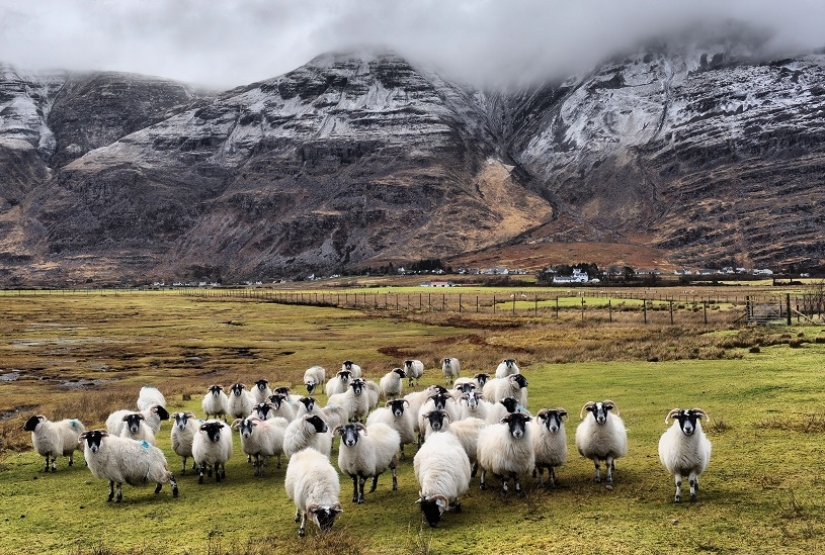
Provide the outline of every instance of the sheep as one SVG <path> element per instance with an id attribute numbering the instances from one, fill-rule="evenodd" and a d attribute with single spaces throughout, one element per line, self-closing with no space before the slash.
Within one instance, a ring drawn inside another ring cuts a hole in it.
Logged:
<path id="1" fill-rule="evenodd" d="M 211 477 L 214 468 L 216 483 L 226 478 L 225 463 L 232 456 L 233 442 L 231 432 L 223 429 L 228 427 L 226 423 L 216 420 L 209 420 L 199 426 L 198 431 L 194 437 L 192 451 L 195 462 L 198 467 L 199 477 L 199 484 L 204 484 L 204 473 L 208 471 L 208 476 Z"/>
<path id="2" fill-rule="evenodd" d="M 510 375 L 519 374 L 520 372 L 515 360 L 516 359 L 508 358 L 502 361 L 497 367 L 495 374 L 495 378 L 502 378 L 506 377 Z"/>
<path id="3" fill-rule="evenodd" d="M 418 414 L 418 424 L 419 446 L 423 441 L 425 436 L 426 424 L 426 414 L 435 410 L 444 410 L 448 413 L 450 420 L 454 422 L 460 420 L 460 408 L 453 398 L 447 393 L 438 393 L 430 396 L 429 400 L 420 407 Z"/>
<path id="4" fill-rule="evenodd" d="M 323 385 L 326 380 L 326 371 L 322 366 L 315 365 L 306 370 L 304 374 L 304 383 L 307 389 L 309 395 L 314 394 L 316 388 Z"/>
<path id="5" fill-rule="evenodd" d="M 430 527 L 436 527 L 445 511 L 452 510 L 460 513 L 461 507 L 458 497 L 467 491 L 471 477 L 471 467 L 469 459 L 456 436 L 446 433 L 436 434 L 424 444 L 415 456 L 413 462 L 415 475 L 419 485 L 419 504 Z"/>
<path id="6" fill-rule="evenodd" d="M 256 404 L 266 402 L 273 392 L 269 387 L 269 382 L 265 379 L 260 379 L 254 382 L 255 386 L 252 391 L 254 396 L 255 396 Z"/>
<path id="7" fill-rule="evenodd" d="M 229 400 L 227 396 L 223 391 L 222 385 L 210 385 L 207 393 L 202 401 L 202 408 L 205 414 L 206 419 L 221 417 L 226 422 L 226 415 L 229 411 Z"/>
<path id="8" fill-rule="evenodd" d="M 404 368 L 408 381 L 409 388 L 412 388 L 414 384 L 418 387 L 420 378 L 424 375 L 424 366 L 422 361 L 415 359 L 404 361 Z"/>
<path id="9" fill-rule="evenodd" d="M 112 435 L 100 429 L 80 434 L 78 441 L 84 444 L 84 455 L 89 469 L 96 478 L 108 479 L 109 483 L 108 503 L 114 499 L 118 503 L 122 501 L 122 484 L 126 483 L 133 486 L 143 486 L 149 483 L 156 483 L 155 495 L 160 492 L 163 484 L 170 483 L 173 497 L 178 497 L 178 486 L 173 474 L 169 470 L 164 452 L 144 441 L 137 441 Z M 115 498 L 115 485 L 117 493 Z"/>
<path id="10" fill-rule="evenodd" d="M 290 403 L 288 397 L 281 393 L 276 393 L 270 396 L 269 401 L 272 406 L 271 413 L 273 417 L 281 417 L 290 422 L 295 419 L 297 408 Z"/>
<path id="11" fill-rule="evenodd" d="M 434 410 L 424 415 L 425 417 L 425 424 L 424 435 L 426 439 L 425 443 L 431 438 L 434 433 L 443 432 L 450 432 L 457 436 L 462 446 L 466 452 L 473 467 L 472 476 L 475 476 L 477 468 L 477 458 L 478 440 L 481 430 L 487 426 L 486 422 L 478 418 L 472 418 L 452 422 L 447 412 L 443 410 Z"/>
<path id="12" fill-rule="evenodd" d="M 330 404 L 341 405 L 347 408 L 348 421 L 361 421 L 365 420 L 370 408 L 370 402 L 369 395 L 366 390 L 366 383 L 364 379 L 356 378 L 351 380 L 349 389 L 344 393 L 332 395 L 328 400 Z"/>
<path id="13" fill-rule="evenodd" d="M 246 417 L 252 411 L 255 404 L 255 395 L 245 390 L 246 388 L 245 384 L 239 383 L 235 383 L 230 386 L 230 392 L 228 398 L 228 414 L 237 419 Z"/>
<path id="14" fill-rule="evenodd" d="M 456 378 L 453 384 L 453 389 L 459 389 L 463 392 L 467 392 L 466 384 L 471 384 L 475 390 L 481 391 L 489 378 L 489 374 L 483 373 L 477 373 L 472 378 L 464 377 Z"/>
<path id="15" fill-rule="evenodd" d="M 352 501 L 360 504 L 364 502 L 364 486 L 368 477 L 373 477 L 370 493 L 374 492 L 377 486 L 378 476 L 388 468 L 392 471 L 393 491 L 397 491 L 397 469 L 396 456 L 400 443 L 400 437 L 397 431 L 383 423 L 376 423 L 368 428 L 359 423 L 341 425 L 333 431 L 333 435 L 341 435 L 342 439 L 339 451 L 338 464 L 340 470 L 350 476 L 353 481 L 354 491 Z"/>
<path id="16" fill-rule="evenodd" d="M 664 423 L 668 424 L 670 419 L 674 419 L 673 425 L 664 432 L 659 441 L 658 451 L 660 460 L 666 469 L 675 479 L 676 489 L 674 503 L 681 503 L 682 476 L 688 476 L 690 488 L 690 502 L 696 502 L 699 486 L 698 477 L 708 466 L 711 453 L 711 443 L 704 434 L 701 424 L 702 416 L 709 422 L 709 416 L 700 408 L 685 410 L 674 408 L 667 415 Z"/>
<path id="17" fill-rule="evenodd" d="M 311 514 L 313 520 L 322 532 L 329 531 L 332 527 L 335 519 L 343 510 L 339 501 L 340 487 L 339 476 L 327 457 L 313 449 L 305 449 L 291 457 L 286 470 L 285 487 L 288 498 L 295 503 L 296 509 L 295 523 L 301 521 L 298 533 L 300 537 L 305 537 L 306 514 Z"/>
<path id="18" fill-rule="evenodd" d="M 518 476 L 531 471 L 535 465 L 535 456 L 530 427 L 526 424 L 533 419 L 523 413 L 509 413 L 500 423 L 488 426 L 478 439 L 478 463 L 481 468 L 480 489 L 486 489 L 485 477 L 487 470 L 502 478 L 502 492 L 506 494 L 508 490 L 508 482 L 511 477 L 514 481 L 516 492 L 522 492 Z"/>
<path id="19" fill-rule="evenodd" d="M 458 359 L 449 357 L 443 359 L 442 364 L 442 371 L 445 378 L 447 384 L 452 384 L 455 378 L 459 377 L 460 373 L 460 363 Z"/>
<path id="20" fill-rule="evenodd" d="M 607 474 L 607 481 L 609 485 L 613 483 L 613 472 L 615 468 L 615 459 L 626 455 L 627 449 L 627 432 L 623 421 L 618 415 L 618 409 L 613 401 L 607 400 L 600 402 L 588 401 L 581 410 L 580 416 L 583 420 L 576 429 L 575 442 L 578 452 L 584 457 L 593 460 L 595 467 L 595 473 L 594 482 L 601 483 L 600 466 L 600 461 L 605 459 Z M 590 412 L 594 418 L 584 417 L 584 411 Z M 616 414 L 610 413 L 612 409 L 616 409 Z"/>
<path id="21" fill-rule="evenodd" d="M 331 403 L 326 405 L 323 409 L 323 415 L 322 419 L 324 419 L 330 429 L 334 429 L 339 426 L 345 424 L 349 421 L 349 411 L 345 405 Z"/>
<path id="22" fill-rule="evenodd" d="M 351 371 L 341 370 L 325 384 L 325 392 L 328 398 L 332 396 L 332 395 L 346 392 L 349 386 L 349 382 L 353 378 Z"/>
<path id="23" fill-rule="evenodd" d="M 164 396 L 157 388 L 148 386 L 143 386 L 140 391 L 138 400 L 137 401 L 137 407 L 139 411 L 146 411 L 154 405 L 158 405 L 166 408 L 166 401 Z"/>
<path id="24" fill-rule="evenodd" d="M 510 413 L 517 412 L 531 416 L 527 410 L 520 406 L 517 400 L 512 397 L 507 397 L 496 403 L 488 403 L 487 419 L 488 424 L 497 424 Z"/>
<path id="25" fill-rule="evenodd" d="M 442 386 L 438 385 L 432 385 L 422 391 L 409 393 L 403 398 L 409 403 L 408 410 L 413 416 L 414 431 L 417 435 L 420 431 L 418 415 L 423 404 L 427 402 L 430 396 L 439 393 L 446 393 L 448 390 Z"/>
<path id="26" fill-rule="evenodd" d="M 341 371 L 350 371 L 352 378 L 360 378 L 362 371 L 361 367 L 350 360 L 345 360 L 342 364 Z"/>
<path id="27" fill-rule="evenodd" d="M 193 412 L 186 412 L 177 412 L 171 415 L 174 422 L 171 432 L 171 440 L 173 451 L 178 455 L 182 457 L 182 467 L 181 474 L 186 474 L 186 459 L 192 457 L 192 444 L 199 425 L 199 423 Z M 193 471 L 197 468 L 193 460 Z"/>
<path id="28" fill-rule="evenodd" d="M 257 418 L 261 420 L 267 420 L 274 419 L 276 416 L 274 412 L 274 405 L 267 402 L 263 402 L 255 405 L 250 413 L 248 417 L 253 418 L 251 417 Z"/>
<path id="29" fill-rule="evenodd" d="M 308 447 L 313 448 L 329 457 L 331 452 L 332 444 L 332 436 L 328 433 L 329 429 L 324 420 L 316 415 L 306 415 L 291 421 L 285 431 L 283 445 L 285 454 L 289 457 L 302 450 Z"/>
<path id="30" fill-rule="evenodd" d="M 391 400 L 401 396 L 403 388 L 403 380 L 406 376 L 405 371 L 400 368 L 395 368 L 383 376 L 379 381 L 379 385 L 381 393 L 386 399 Z"/>
<path id="31" fill-rule="evenodd" d="M 137 412 L 128 414 L 123 417 L 124 425 L 121 430 L 120 437 L 128 438 L 138 441 L 146 441 L 151 445 L 156 445 L 155 435 L 145 422 L 145 418 L 142 413 Z"/>
<path id="32" fill-rule="evenodd" d="M 297 406 L 297 410 L 295 416 L 296 418 L 300 418 L 306 415 L 310 415 L 314 414 L 324 418 L 324 410 L 317 404 L 317 400 L 313 397 L 301 397 Z"/>
<path id="33" fill-rule="evenodd" d="M 555 487 L 557 483 L 554 468 L 566 463 L 567 450 L 566 435 L 564 421 L 568 415 L 566 410 L 560 407 L 555 409 L 541 409 L 537 414 L 535 420 L 530 423 L 532 429 L 531 433 L 535 455 L 535 467 L 533 471 L 534 478 L 538 474 L 541 486 L 545 485 L 543 473 L 545 467 L 548 471 L 551 486 Z"/>
<path id="34" fill-rule="evenodd" d="M 139 413 L 143 415 L 147 426 L 151 429 L 152 433 L 156 435 L 160 431 L 161 422 L 169 419 L 169 414 L 164 407 L 157 405 L 153 405 L 147 409 L 141 410 Z M 123 409 L 111 413 L 107 418 L 106 423 L 107 431 L 112 435 L 121 436 L 124 425 L 124 417 L 135 412 Z"/>
<path id="35" fill-rule="evenodd" d="M 366 379 L 365 383 L 366 391 L 368 399 L 369 409 L 370 411 L 378 407 L 381 395 L 379 385 L 372 381 Z"/>
<path id="36" fill-rule="evenodd" d="M 369 414 L 366 424 L 370 426 L 376 423 L 384 423 L 395 429 L 399 433 L 400 439 L 401 460 L 406 460 L 404 449 L 405 444 L 411 444 L 416 442 L 416 433 L 414 427 L 414 419 L 411 410 L 405 410 L 405 405 L 409 406 L 409 402 L 404 399 L 395 399 L 387 402 L 385 407 L 379 408 Z"/>
<path id="37" fill-rule="evenodd" d="M 473 376 L 473 380 L 477 385 L 477 389 L 482 390 L 484 386 L 489 379 L 491 375 L 484 373 L 477 373 Z"/>
<path id="38" fill-rule="evenodd" d="M 56 458 L 60 456 L 69 456 L 68 466 L 73 466 L 73 459 L 74 451 L 79 449 L 78 439 L 85 430 L 84 426 L 78 419 L 67 419 L 54 422 L 49 421 L 45 415 L 37 415 L 31 417 L 25 424 L 23 429 L 32 433 L 32 443 L 34 448 L 40 455 L 45 457 L 45 465 L 44 472 L 56 472 Z"/>
<path id="39" fill-rule="evenodd" d="M 291 387 L 287 386 L 281 386 L 273 389 L 273 394 L 279 394 L 283 395 L 286 401 L 296 409 L 297 409 L 297 404 L 302 396 L 298 394 L 290 394 Z"/>
<path id="40" fill-rule="evenodd" d="M 273 456 L 277 456 L 278 460 L 277 468 L 281 468 L 281 456 L 284 451 L 284 438 L 288 422 L 282 418 L 277 418 L 270 420 L 262 420 L 255 418 L 236 419 L 230 426 L 239 432 L 241 443 L 242 451 L 250 457 L 254 457 L 253 467 L 255 477 L 262 477 L 267 459 Z"/>
<path id="41" fill-rule="evenodd" d="M 475 418 L 479 418 L 486 421 L 490 408 L 490 404 L 484 400 L 479 392 L 475 391 L 471 391 L 462 395 L 459 399 L 459 419 Z M 501 421 L 499 417 L 496 422 Z"/>
<path id="42" fill-rule="evenodd" d="M 485 400 L 491 403 L 495 403 L 507 397 L 514 397 L 522 407 L 527 407 L 527 387 L 529 384 L 526 378 L 520 374 L 515 374 L 504 378 L 495 378 L 486 382 L 482 389 L 482 394 Z"/>

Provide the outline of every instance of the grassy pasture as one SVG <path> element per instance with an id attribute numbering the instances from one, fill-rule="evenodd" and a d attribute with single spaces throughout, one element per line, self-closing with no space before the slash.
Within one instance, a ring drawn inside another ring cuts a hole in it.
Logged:
<path id="1" fill-rule="evenodd" d="M 668 553 L 810 553 L 823 544 L 822 440 L 825 424 L 821 387 L 824 344 L 814 342 L 820 327 L 732 328 L 724 325 L 691 327 L 522 320 L 509 326 L 489 316 L 454 318 L 438 314 L 413 314 L 405 318 L 348 310 L 194 298 L 165 293 L 2 297 L 3 317 L 0 321 L 0 475 L 1 553 L 135 554 L 154 553 L 192 554 L 345 553 L 452 553 L 473 549 L 496 553 Z M 438 529 L 430 530 L 420 517 L 411 458 L 399 465 L 399 492 L 391 492 L 389 475 L 382 476 L 377 489 L 361 506 L 350 503 L 351 482 L 342 476 L 342 501 L 345 511 L 330 534 L 298 539 L 293 507 L 283 491 L 284 471 L 271 462 L 264 478 L 254 478 L 236 440 L 225 483 L 198 485 L 195 475 L 180 476 L 180 459 L 171 451 L 167 422 L 157 438 L 179 480 L 180 497 L 125 486 L 123 504 L 107 504 L 107 483 L 93 478 L 82 462 L 71 469 L 59 458 L 57 474 L 43 474 L 43 458 L 30 450 L 30 436 L 21 429 L 27 417 L 40 412 L 54 419 L 77 416 L 90 428 L 100 427 L 111 410 L 133 406 L 140 385 L 155 384 L 166 393 L 170 411 L 189 409 L 200 415 L 200 400 L 207 385 L 267 378 L 277 384 L 299 385 L 305 368 L 318 363 L 333 372 L 345 358 L 357 361 L 374 380 L 409 356 L 422 359 L 427 369 L 423 384 L 442 383 L 434 364 L 443 356 L 459 357 L 464 373 L 493 370 L 499 359 L 513 355 L 530 381 L 530 408 L 565 406 L 568 410 L 568 463 L 557 471 L 561 486 L 543 490 L 527 477 L 525 495 L 502 497 L 494 479 L 488 491 L 478 491 L 476 477 L 463 501 L 463 514 L 447 514 Z M 702 478 L 698 504 L 673 505 L 673 481 L 659 464 L 656 447 L 666 413 L 675 406 L 704 408 L 713 419 L 706 429 L 714 448 L 710 467 Z M 593 467 L 574 452 L 573 437 L 582 403 L 607 398 L 615 400 L 629 429 L 629 455 L 619 460 L 614 490 L 592 483 Z"/>

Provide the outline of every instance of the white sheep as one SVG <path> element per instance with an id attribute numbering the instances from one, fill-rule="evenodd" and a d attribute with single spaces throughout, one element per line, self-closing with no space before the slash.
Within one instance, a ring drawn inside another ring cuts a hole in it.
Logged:
<path id="1" fill-rule="evenodd" d="M 150 427 L 146 424 L 144 415 L 139 412 L 135 412 L 125 415 L 123 418 L 124 425 L 121 430 L 120 437 L 128 438 L 138 441 L 145 441 L 152 445 L 156 445 L 155 436 Z"/>
<path id="2" fill-rule="evenodd" d="M 381 395 L 381 392 L 378 384 L 370 380 L 365 380 L 365 386 L 368 399 L 369 406 L 369 410 L 372 410 L 378 407 Z"/>
<path id="3" fill-rule="evenodd" d="M 285 399 L 293 408 L 297 410 L 297 405 L 299 401 L 303 396 L 299 394 L 291 394 L 290 392 L 292 388 L 288 386 L 280 386 L 273 389 L 273 394 L 279 394 L 283 395 Z"/>
<path id="4" fill-rule="evenodd" d="M 45 457 L 45 467 L 44 472 L 56 472 L 56 458 L 60 456 L 69 456 L 68 466 L 73 466 L 73 452 L 80 449 L 78 442 L 79 437 L 85 430 L 84 426 L 78 419 L 68 419 L 52 422 L 42 415 L 37 415 L 31 417 L 25 424 L 23 429 L 32 433 L 32 443 L 34 448 L 40 455 Z"/>
<path id="5" fill-rule="evenodd" d="M 503 378 L 512 375 L 521 373 L 517 365 L 515 359 L 507 358 L 502 361 L 497 367 L 495 373 L 495 378 Z"/>
<path id="6" fill-rule="evenodd" d="M 274 412 L 274 405 L 268 402 L 263 402 L 255 405 L 250 413 L 247 417 L 253 418 L 257 418 L 261 420 L 267 420 L 274 419 L 276 416 Z"/>
<path id="7" fill-rule="evenodd" d="M 690 488 L 690 502 L 696 502 L 699 486 L 698 477 L 708 466 L 711 454 L 711 443 L 704 434 L 701 424 L 702 417 L 709 421 L 708 415 L 700 408 L 685 410 L 675 408 L 668 413 L 664 423 L 668 424 L 670 419 L 674 419 L 673 425 L 664 432 L 660 439 L 658 449 L 660 460 L 669 473 L 675 478 L 676 491 L 674 501 L 680 504 L 681 496 L 682 476 L 688 476 Z"/>
<path id="8" fill-rule="evenodd" d="M 291 457 L 286 470 L 285 487 L 288 498 L 296 505 L 296 512 L 295 523 L 300 520 L 299 535 L 304 538 L 307 514 L 311 514 L 313 520 L 322 532 L 330 530 L 337 515 L 344 511 L 339 503 L 340 485 L 338 474 L 326 456 L 310 448 L 302 450 Z"/>
<path id="9" fill-rule="evenodd" d="M 426 414 L 436 410 L 445 410 L 448 414 L 452 422 L 460 421 L 461 410 L 458 404 L 449 393 L 437 393 L 430 396 L 428 400 L 419 409 L 417 417 L 418 424 L 419 446 L 423 441 L 425 436 L 426 422 Z"/>
<path id="10" fill-rule="evenodd" d="M 618 414 L 618 409 L 615 403 L 609 399 L 601 402 L 587 402 L 581 410 L 580 415 L 583 419 L 576 429 L 575 441 L 578 452 L 584 457 L 593 460 L 595 467 L 594 482 L 601 483 L 600 461 L 604 460 L 606 464 L 607 480 L 608 484 L 612 484 L 615 467 L 615 459 L 625 456 L 627 452 L 627 432 L 623 421 Z M 585 411 L 591 413 L 587 417 L 583 416 Z M 611 413 L 612 409 L 616 409 L 616 414 Z"/>
<path id="11" fill-rule="evenodd" d="M 460 361 L 456 358 L 447 357 L 442 360 L 442 371 L 446 381 L 449 384 L 453 383 L 454 379 L 459 377 L 460 373 Z"/>
<path id="12" fill-rule="evenodd" d="M 230 392 L 228 396 L 228 402 L 227 413 L 236 419 L 245 417 L 250 414 L 255 404 L 255 398 L 254 394 L 246 390 L 245 384 L 239 383 L 235 383 L 230 386 Z"/>
<path id="13" fill-rule="evenodd" d="M 137 407 L 139 411 L 146 411 L 155 405 L 159 405 L 165 408 L 166 406 L 166 401 L 164 396 L 157 388 L 148 386 L 143 386 L 140 390 L 139 396 L 137 402 Z"/>
<path id="14" fill-rule="evenodd" d="M 380 378 L 379 384 L 380 392 L 386 399 L 391 400 L 401 396 L 403 389 L 403 380 L 406 376 L 405 371 L 400 368 L 395 368 Z"/>
<path id="15" fill-rule="evenodd" d="M 264 475 L 265 466 L 268 458 L 275 456 L 278 458 L 278 468 L 281 468 L 281 456 L 284 451 L 284 438 L 288 422 L 282 418 L 277 418 L 270 420 L 262 420 L 254 418 L 235 419 L 231 427 L 238 431 L 240 436 L 242 451 L 250 457 L 254 457 L 253 466 L 255 477 L 260 477 Z"/>
<path id="16" fill-rule="evenodd" d="M 500 423 L 502 419 L 512 412 L 517 412 L 531 416 L 529 412 L 521 406 L 515 398 L 511 397 L 507 397 L 496 403 L 488 403 L 488 407 L 486 420 L 488 424 L 495 424 Z"/>
<path id="17" fill-rule="evenodd" d="M 316 389 L 320 386 L 323 386 L 326 380 L 326 370 L 320 366 L 316 365 L 309 368 L 305 371 L 303 380 L 309 394 L 310 395 L 314 394 Z"/>
<path id="18" fill-rule="evenodd" d="M 544 478 L 543 474 L 544 468 L 548 470 L 551 486 L 556 486 L 555 467 L 565 465 L 567 453 L 567 445 L 564 421 L 568 415 L 567 411 L 561 407 L 555 409 L 542 409 L 538 412 L 534 421 L 530 422 L 531 432 L 535 456 L 535 468 L 533 472 L 534 478 L 537 473 L 540 478 L 540 485 L 544 486 Z"/>
<path id="19" fill-rule="evenodd" d="M 468 393 L 464 393 L 458 400 L 460 410 L 459 415 L 459 419 L 474 418 L 479 418 L 486 421 L 490 410 L 490 403 L 484 400 L 479 392 L 474 390 Z M 498 418 L 495 422 L 499 422 L 502 418 Z"/>
<path id="20" fill-rule="evenodd" d="M 521 489 L 518 475 L 531 472 L 535 465 L 535 456 L 530 428 L 526 425 L 532 418 L 526 415 L 517 412 L 508 414 L 499 424 L 489 425 L 480 436 L 478 442 L 478 463 L 481 468 L 480 489 L 486 489 L 485 476 L 488 471 L 502 478 L 502 490 L 505 495 L 508 491 L 508 482 L 511 477 L 514 481 L 515 491 L 520 493 Z"/>
<path id="21" fill-rule="evenodd" d="M 161 422 L 169 419 L 169 414 L 164 407 L 157 405 L 153 405 L 147 409 L 138 412 L 144 416 L 144 420 L 155 436 L 159 431 L 161 426 Z M 111 435 L 122 436 L 123 427 L 125 426 L 124 417 L 135 412 L 130 410 L 123 409 L 111 413 L 107 418 L 106 424 L 107 430 Z"/>
<path id="22" fill-rule="evenodd" d="M 144 486 L 150 483 L 157 483 L 155 494 L 159 493 L 164 483 L 171 484 L 173 496 L 178 497 L 178 487 L 173 474 L 169 470 L 165 456 L 161 450 L 143 441 L 136 441 L 111 435 L 102 429 L 80 434 L 79 441 L 84 444 L 84 455 L 89 469 L 96 478 L 108 479 L 109 483 L 109 503 L 114 497 L 116 502 L 122 501 L 122 484 L 126 483 L 133 486 Z M 115 487 L 117 492 L 115 499 Z"/>
<path id="23" fill-rule="evenodd" d="M 378 476 L 388 468 L 392 470 L 393 482 L 392 490 L 397 491 L 397 467 L 396 456 L 400 443 L 400 437 L 397 431 L 383 423 L 377 423 L 370 427 L 366 427 L 359 423 L 341 425 L 333 431 L 333 435 L 342 435 L 339 451 L 338 464 L 340 470 L 352 478 L 354 487 L 353 502 L 364 503 L 364 488 L 367 478 L 373 477 L 370 493 L 374 492 L 377 486 Z"/>
<path id="24" fill-rule="evenodd" d="M 346 407 L 348 416 L 348 421 L 364 421 L 369 413 L 371 401 L 367 389 L 365 380 L 359 378 L 355 378 L 350 381 L 350 387 L 346 392 L 328 397 L 328 403 L 334 405 L 340 405 Z"/>
<path id="25" fill-rule="evenodd" d="M 419 486 L 419 503 L 428 523 L 432 527 L 436 527 L 445 511 L 452 510 L 460 513 L 461 507 L 458 497 L 467 491 L 471 477 L 471 464 L 457 437 L 452 434 L 434 434 L 419 450 L 414 459 L 414 470 Z"/>
<path id="26" fill-rule="evenodd" d="M 409 402 L 404 399 L 398 399 L 387 402 L 385 407 L 379 408 L 369 414 L 366 422 L 367 426 L 371 426 L 376 423 L 383 423 L 388 425 L 398 431 L 400 438 L 401 460 L 405 460 L 404 445 L 416 443 L 416 435 L 413 416 L 410 410 L 405 410 L 405 405 L 409 408 Z"/>
<path id="27" fill-rule="evenodd" d="M 424 375 L 424 366 L 422 361 L 415 359 L 409 359 L 404 361 L 404 368 L 408 381 L 409 388 L 412 388 L 414 384 L 418 387 L 420 378 Z"/>
<path id="28" fill-rule="evenodd" d="M 294 405 L 290 403 L 290 398 L 282 393 L 275 393 L 269 397 L 271 408 L 271 413 L 272 417 L 281 417 L 290 422 L 295 419 L 297 410 L 298 402 Z"/>
<path id="29" fill-rule="evenodd" d="M 488 380 L 482 388 L 482 394 L 485 400 L 491 403 L 496 403 L 507 397 L 514 397 L 522 407 L 527 408 L 527 387 L 529 384 L 526 378 L 520 374 L 515 374 L 504 378 L 496 378 Z"/>
<path id="30" fill-rule="evenodd" d="M 436 433 L 448 432 L 453 434 L 457 437 L 468 456 L 473 468 L 472 476 L 475 476 L 477 469 L 477 455 L 479 435 L 487 425 L 485 421 L 478 418 L 470 418 L 453 422 L 445 410 L 435 410 L 425 414 L 425 426 L 424 431 L 425 443 Z"/>
<path id="31" fill-rule="evenodd" d="M 185 474 L 186 470 L 186 459 L 192 457 L 192 447 L 194 438 L 200 424 L 193 412 L 177 412 L 171 415 L 174 422 L 171 432 L 171 442 L 173 450 L 176 454 L 182 457 L 182 467 L 181 474 Z M 193 460 L 193 471 L 197 468 Z"/>
<path id="32" fill-rule="evenodd" d="M 227 396 L 223 391 L 222 385 L 210 385 L 207 392 L 202 401 L 202 408 L 205 414 L 206 419 L 221 417 L 226 422 L 226 416 L 229 411 L 229 400 Z"/>
<path id="33" fill-rule="evenodd" d="M 341 370 L 327 382 L 325 386 L 325 392 L 328 398 L 329 397 L 335 394 L 343 393 L 347 391 L 349 387 L 349 383 L 353 376 L 350 371 Z"/>
<path id="34" fill-rule="evenodd" d="M 448 393 L 447 389 L 440 385 L 432 385 L 423 390 L 407 394 L 404 398 L 408 403 L 408 410 L 413 417 L 414 430 L 416 434 L 420 434 L 420 425 L 418 416 L 421 408 L 429 399 L 433 395 L 437 393 Z"/>
<path id="35" fill-rule="evenodd" d="M 328 433 L 329 429 L 324 420 L 316 415 L 305 415 L 294 420 L 289 424 L 285 431 L 283 445 L 285 454 L 289 457 L 302 450 L 309 447 L 314 449 L 324 454 L 329 458 L 332 446 L 332 436 Z"/>
<path id="36" fill-rule="evenodd" d="M 214 469 L 216 482 L 226 478 L 225 464 L 233 454 L 233 440 L 227 424 L 217 420 L 209 420 L 200 425 L 193 441 L 192 451 L 195 462 L 198 467 L 200 485 L 204 482 L 204 474 L 207 470 L 210 478 Z"/>
<path id="37" fill-rule="evenodd" d="M 260 379 L 254 382 L 255 386 L 252 390 L 253 394 L 255 398 L 256 404 L 266 402 L 273 392 L 272 391 L 268 384 L 269 384 L 268 380 L 264 379 Z"/>
<path id="38" fill-rule="evenodd" d="M 329 429 L 332 430 L 341 425 L 346 424 L 349 420 L 349 412 L 346 406 L 332 403 L 333 404 L 327 404 L 323 409 L 323 414 L 322 419 L 326 422 Z"/>
<path id="39" fill-rule="evenodd" d="M 350 371 L 352 378 L 360 378 L 362 373 L 361 367 L 350 360 L 345 360 L 342 364 L 341 371 Z"/>
<path id="40" fill-rule="evenodd" d="M 313 397 L 301 397 L 297 406 L 297 410 L 295 416 L 296 419 L 308 415 L 317 415 L 323 419 L 325 415 L 323 408 L 318 405 L 317 400 Z"/>

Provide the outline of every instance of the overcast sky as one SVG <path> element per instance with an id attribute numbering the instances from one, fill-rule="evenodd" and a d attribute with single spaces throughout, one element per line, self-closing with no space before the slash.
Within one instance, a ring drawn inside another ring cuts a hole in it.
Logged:
<path id="1" fill-rule="evenodd" d="M 324 52 L 361 46 L 386 45 L 420 63 L 431 63 L 460 78 L 480 81 L 521 79 L 525 76 L 544 77 L 587 68 L 617 49 L 624 49 L 655 35 L 670 35 L 687 26 L 697 28 L 732 20 L 743 22 L 770 35 L 769 48 L 786 52 L 825 47 L 825 0 L 163 0 L 0 0 L 0 60 L 22 68 L 60 68 L 86 70 L 115 70 L 155 75 L 218 88 L 227 88 L 273 77 L 291 70 Z"/>

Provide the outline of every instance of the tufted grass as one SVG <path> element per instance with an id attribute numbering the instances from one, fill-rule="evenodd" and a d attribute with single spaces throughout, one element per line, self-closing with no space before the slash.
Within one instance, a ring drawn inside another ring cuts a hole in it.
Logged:
<path id="1" fill-rule="evenodd" d="M 721 553 L 815 553 L 823 544 L 822 422 L 825 418 L 821 392 L 823 344 L 814 343 L 819 327 L 753 328 L 615 325 L 583 326 L 526 322 L 513 327 L 495 327 L 483 319 L 448 321 L 375 317 L 357 311 L 228 301 L 206 301 L 161 293 L 3 298 L 4 317 L 0 323 L 0 375 L 19 373 L 15 381 L 0 381 L 0 519 L 0 553 L 133 554 L 411 553 L 416 554 L 477 551 L 495 553 Z M 452 355 L 461 359 L 463 373 L 493 369 L 500 358 L 514 356 L 530 382 L 530 408 L 563 406 L 570 411 L 568 464 L 558 470 L 559 488 L 543 490 L 527 477 L 524 495 L 502 497 L 495 487 L 479 492 L 476 477 L 464 499 L 462 514 L 446 514 L 440 527 L 432 531 L 420 518 L 411 458 L 400 464 L 398 492 L 390 492 L 390 475 L 381 476 L 377 491 L 361 506 L 350 503 L 351 482 L 342 476 L 343 513 L 330 534 L 319 536 L 311 526 L 305 539 L 298 538 L 293 509 L 283 490 L 284 471 L 271 462 L 264 478 L 254 478 L 236 439 L 226 483 L 198 485 L 195 475 L 180 476 L 180 460 L 171 450 L 167 422 L 157 438 L 179 480 L 180 497 L 173 500 L 167 487 L 157 496 L 148 488 L 125 487 L 123 504 L 106 504 L 107 484 L 92 477 L 79 456 L 73 469 L 59 458 L 57 474 L 42 474 L 42 458 L 30 450 L 30 437 L 20 429 L 30 415 L 43 412 L 51 418 L 80 417 L 89 428 L 100 427 L 110 410 L 132 406 L 142 384 L 156 385 L 166 393 L 170 411 L 189 409 L 200 414 L 200 399 L 208 384 L 269 378 L 273 383 L 298 385 L 306 368 L 317 363 L 333 372 L 345 358 L 357 361 L 374 380 L 409 356 L 423 359 L 427 368 L 423 385 L 442 382 L 434 367 L 438 358 Z M 706 429 L 714 447 L 710 468 L 702 477 L 698 504 L 673 505 L 673 482 L 659 464 L 656 447 L 669 409 L 701 406 L 713 419 Z M 629 429 L 629 455 L 619 460 L 614 490 L 592 483 L 593 467 L 576 454 L 572 439 L 582 403 L 607 398 L 615 400 Z M 74 390 L 85 380 L 102 380 L 96 385 Z"/>

